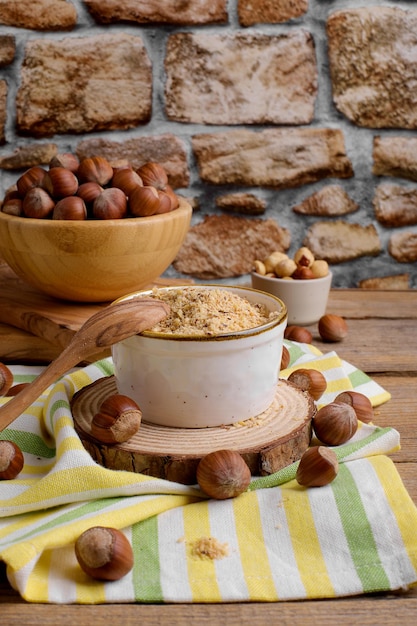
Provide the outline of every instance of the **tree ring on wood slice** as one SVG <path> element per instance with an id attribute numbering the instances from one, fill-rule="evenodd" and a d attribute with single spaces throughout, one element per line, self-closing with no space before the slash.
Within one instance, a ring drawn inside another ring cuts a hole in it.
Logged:
<path id="1" fill-rule="evenodd" d="M 97 463 L 109 469 L 130 471 L 185 484 L 196 484 L 196 467 L 202 457 L 215 450 L 231 449 L 239 452 L 248 464 L 253 475 L 262 476 L 271 474 L 299 459 L 310 443 L 312 431 L 312 419 L 316 411 L 316 406 L 311 396 L 286 380 L 279 379 L 274 400 L 267 410 L 257 416 L 226 426 L 193 429 L 168 427 L 143 422 L 138 432 L 126 442 L 113 445 L 104 444 L 91 437 L 91 422 L 99 407 L 106 397 L 118 393 L 114 375 L 100 379 L 83 388 L 75 394 L 71 402 L 71 408 L 76 430 L 85 448 Z"/>

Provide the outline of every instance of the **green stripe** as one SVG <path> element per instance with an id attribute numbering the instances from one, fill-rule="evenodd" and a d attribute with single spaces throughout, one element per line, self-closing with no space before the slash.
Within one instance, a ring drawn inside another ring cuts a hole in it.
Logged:
<path id="1" fill-rule="evenodd" d="M 135 601 L 140 602 L 163 602 L 163 594 L 160 579 L 160 569 L 158 539 L 158 527 L 157 516 L 153 516 L 132 526 L 132 545 L 135 556 L 135 561 L 132 574 L 134 589 Z"/>
<path id="2" fill-rule="evenodd" d="M 47 446 L 43 439 L 37 435 L 29 432 L 20 431 L 11 429 L 7 429 L 2 434 L 2 439 L 6 439 L 14 442 L 20 447 L 23 452 L 26 452 L 36 456 L 49 459 L 54 457 L 56 453 L 56 447 L 51 448 Z"/>
<path id="3" fill-rule="evenodd" d="M 284 344 L 287 348 L 289 351 L 290 357 L 290 361 L 289 366 L 290 366 L 300 358 L 305 355 L 305 353 L 301 348 L 301 347 L 294 343 L 287 340 L 284 340 Z"/>
<path id="4" fill-rule="evenodd" d="M 107 376 L 115 374 L 114 373 L 114 369 L 112 361 L 108 359 L 105 359 L 95 362 L 95 366 L 100 370 Z"/>
<path id="5" fill-rule="evenodd" d="M 389 589 L 390 582 L 381 563 L 372 531 L 356 484 L 346 465 L 340 465 L 338 479 L 331 483 L 342 524 L 353 562 L 365 593 Z"/>
<path id="6" fill-rule="evenodd" d="M 370 382 L 371 380 L 368 375 L 367 375 L 362 371 L 358 369 L 348 374 L 348 377 L 351 383 L 354 388 L 364 384 Z"/>
<path id="7" fill-rule="evenodd" d="M 37 525 L 35 531 L 33 528 L 26 533 L 18 537 L 13 543 L 20 543 L 28 539 L 33 539 L 34 533 L 41 534 L 56 527 L 67 524 L 75 520 L 77 521 L 90 514 L 100 512 L 114 505 L 113 504 L 124 500 L 124 497 L 120 497 L 116 498 L 107 498 L 88 502 L 71 510 L 49 520 L 51 514 L 46 511 L 43 515 L 48 519 L 45 523 Z M 43 514 L 38 511 L 35 515 Z"/>
<path id="8" fill-rule="evenodd" d="M 251 491 L 262 488 L 268 488 L 278 486 L 295 478 L 299 462 L 297 461 L 272 474 L 255 479 L 251 483 L 248 489 Z M 374 431 L 364 439 L 354 442 L 345 444 L 337 447 L 333 447 L 339 462 L 343 462 L 345 458 L 383 437 L 388 433 L 393 430 L 391 427 L 375 427 Z"/>
<path id="9" fill-rule="evenodd" d="M 341 446 L 335 447 L 333 449 L 335 452 L 339 461 L 343 461 L 347 457 L 356 452 L 360 450 L 379 439 L 383 437 L 388 433 L 393 430 L 391 427 L 387 427 L 383 428 L 379 427 L 375 427 L 375 430 L 368 436 L 361 440 L 350 443 L 345 444 Z"/>

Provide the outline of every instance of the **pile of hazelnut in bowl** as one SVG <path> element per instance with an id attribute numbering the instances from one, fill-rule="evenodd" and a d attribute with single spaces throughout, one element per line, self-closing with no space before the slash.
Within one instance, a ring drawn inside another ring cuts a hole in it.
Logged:
<path id="1" fill-rule="evenodd" d="M 91 302 L 109 301 L 147 286 L 165 271 L 174 259 L 189 229 L 192 207 L 174 192 L 168 181 L 167 173 L 161 164 L 149 161 L 135 170 L 129 162 L 114 167 L 106 158 L 99 156 L 88 157 L 80 161 L 74 154 L 60 154 L 53 158 L 47 167 L 33 166 L 23 173 L 6 193 L 0 210 L 0 254 L 20 278 L 47 294 L 65 300 Z"/>
<path id="2" fill-rule="evenodd" d="M 272 294 L 282 299 L 288 308 L 288 324 L 309 325 L 317 322 L 325 313 L 332 280 L 332 274 L 326 261 L 322 259 L 316 259 L 310 249 L 303 246 L 296 251 L 293 258 L 281 251 L 272 252 L 267 258 L 254 261 L 254 270 L 251 275 L 252 287 L 259 290 Z"/>

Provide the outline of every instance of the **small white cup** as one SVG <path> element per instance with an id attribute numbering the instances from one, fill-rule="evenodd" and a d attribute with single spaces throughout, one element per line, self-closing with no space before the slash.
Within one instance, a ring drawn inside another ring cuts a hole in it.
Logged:
<path id="1" fill-rule="evenodd" d="M 324 277 L 320 278 L 304 280 L 274 278 L 261 275 L 253 271 L 251 278 L 253 288 L 272 294 L 281 299 L 287 307 L 288 313 L 288 324 L 295 325 L 308 325 L 316 323 L 325 314 L 332 280 L 332 273 L 330 272 Z"/>

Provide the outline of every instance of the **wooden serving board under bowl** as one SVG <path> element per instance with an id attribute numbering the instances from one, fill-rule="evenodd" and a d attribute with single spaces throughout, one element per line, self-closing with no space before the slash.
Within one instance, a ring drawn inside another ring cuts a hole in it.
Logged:
<path id="1" fill-rule="evenodd" d="M 167 427 L 143 422 L 136 434 L 123 444 L 103 444 L 91 436 L 91 422 L 104 399 L 117 392 L 115 377 L 109 376 L 98 380 L 77 392 L 72 399 L 71 408 L 76 430 L 85 448 L 96 462 L 109 469 L 131 471 L 186 484 L 195 484 L 197 466 L 202 457 L 215 450 L 231 449 L 240 453 L 247 463 L 253 475 L 269 475 L 299 459 L 311 442 L 312 421 L 316 408 L 311 396 L 286 380 L 279 380 L 273 402 L 267 410 L 255 417 L 228 426 L 192 429 Z"/>
<path id="2" fill-rule="evenodd" d="M 46 363 L 56 358 L 75 333 L 89 317 L 110 303 L 79 303 L 62 301 L 43 294 L 20 279 L 8 265 L 0 257 L 0 361 L 16 363 Z M 163 286 L 175 284 L 188 284 L 193 282 L 188 280 L 167 279 L 159 278 L 151 285 Z M 93 356 L 90 360 L 93 361 L 103 356 L 107 356 L 111 352 L 107 351 Z"/>

